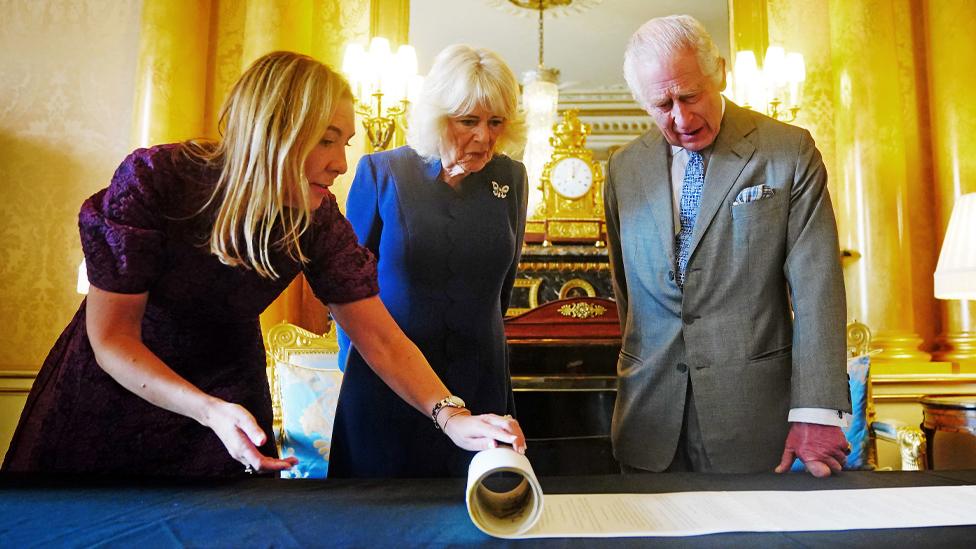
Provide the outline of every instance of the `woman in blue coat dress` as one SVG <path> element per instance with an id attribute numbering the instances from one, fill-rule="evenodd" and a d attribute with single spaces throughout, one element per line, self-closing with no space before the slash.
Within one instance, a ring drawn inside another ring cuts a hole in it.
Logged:
<path id="1" fill-rule="evenodd" d="M 415 342 L 456 399 L 445 403 L 434 422 L 407 412 L 406 405 L 371 371 L 356 348 L 340 333 L 340 360 L 345 367 L 330 456 L 330 476 L 383 477 L 465 476 L 472 453 L 454 447 L 437 430 L 456 414 L 514 414 L 514 408 L 503 323 L 517 269 L 525 228 L 527 189 L 525 166 L 503 154 L 518 150 L 524 141 L 524 125 L 518 110 L 518 81 L 511 70 L 494 52 L 458 45 L 448 47 L 437 56 L 413 110 L 407 146 L 362 157 L 348 196 L 346 212 L 361 243 L 378 257 L 380 297 L 404 333 Z"/>

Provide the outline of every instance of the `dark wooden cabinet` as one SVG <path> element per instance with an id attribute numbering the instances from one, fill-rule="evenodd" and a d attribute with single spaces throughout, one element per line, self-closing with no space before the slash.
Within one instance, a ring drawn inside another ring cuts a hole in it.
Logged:
<path id="1" fill-rule="evenodd" d="M 528 440 L 528 454 L 538 475 L 612 474 L 618 472 L 610 442 L 610 426 L 616 394 L 616 363 L 620 348 L 620 328 L 615 301 L 598 297 L 579 297 L 548 302 L 523 314 L 506 319 L 506 333 L 510 348 L 510 363 L 517 415 Z"/>

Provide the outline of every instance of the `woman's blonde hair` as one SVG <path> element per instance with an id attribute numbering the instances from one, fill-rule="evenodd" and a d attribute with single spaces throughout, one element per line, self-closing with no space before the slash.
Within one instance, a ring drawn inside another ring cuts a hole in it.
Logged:
<path id="1" fill-rule="evenodd" d="M 493 51 L 460 44 L 449 46 L 439 53 L 426 77 L 417 102 L 412 106 L 407 139 L 408 144 L 422 156 L 431 159 L 439 159 L 442 144 L 447 137 L 447 122 L 450 117 L 460 116 L 471 112 L 480 106 L 506 119 L 505 129 L 496 142 L 496 150 L 510 155 L 519 153 L 524 145 L 525 133 L 524 117 L 518 108 L 519 88 L 516 76 L 507 64 Z"/>
<path id="2" fill-rule="evenodd" d="M 190 156 L 208 163 L 219 163 L 221 173 L 212 195 L 200 212 L 216 210 L 209 248 L 224 264 L 252 269 L 264 278 L 277 279 L 278 275 L 271 261 L 271 250 L 283 250 L 290 258 L 304 263 L 309 261 L 301 249 L 300 238 L 311 224 L 308 183 L 304 173 L 305 159 L 325 133 L 340 100 L 351 95 L 350 87 L 344 78 L 328 67 L 308 56 L 291 52 L 279 51 L 262 56 L 247 69 L 234 86 L 221 109 L 219 126 L 221 138 L 217 143 L 208 145 L 198 141 L 187 142 L 185 149 Z"/>

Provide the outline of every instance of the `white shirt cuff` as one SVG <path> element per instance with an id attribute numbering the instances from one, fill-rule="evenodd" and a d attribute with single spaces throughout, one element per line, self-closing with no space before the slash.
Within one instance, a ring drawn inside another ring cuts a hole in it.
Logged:
<path id="1" fill-rule="evenodd" d="M 795 408 L 790 410 L 788 418 L 788 422 L 797 422 L 836 426 L 844 428 L 849 426 L 852 414 L 836 410 L 817 408 Z"/>

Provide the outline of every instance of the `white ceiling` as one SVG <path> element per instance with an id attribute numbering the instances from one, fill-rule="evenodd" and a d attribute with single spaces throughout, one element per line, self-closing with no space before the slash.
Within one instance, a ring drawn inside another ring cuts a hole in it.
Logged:
<path id="1" fill-rule="evenodd" d="M 674 14 L 689 14 L 701 21 L 713 37 L 724 57 L 728 58 L 729 48 L 728 0 L 604 0 L 583 12 L 554 18 L 547 16 L 545 20 L 545 65 L 561 70 L 561 82 L 564 88 L 590 89 L 623 85 L 622 62 L 624 48 L 632 33 L 644 22 L 653 17 Z M 512 15 L 510 10 L 497 7 L 499 0 L 411 0 L 410 5 L 410 42 L 417 50 L 420 73 L 426 73 L 435 55 L 448 44 L 461 43 L 493 49 L 501 55 L 519 75 L 537 66 L 538 20 L 536 14 Z"/>

